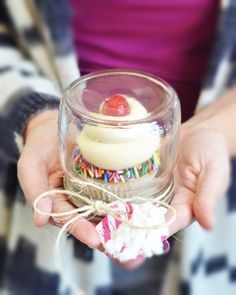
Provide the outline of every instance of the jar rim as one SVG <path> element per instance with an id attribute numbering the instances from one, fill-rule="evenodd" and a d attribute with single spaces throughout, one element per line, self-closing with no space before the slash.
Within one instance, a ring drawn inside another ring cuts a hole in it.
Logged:
<path id="1" fill-rule="evenodd" d="M 143 71 L 134 70 L 130 69 L 117 68 L 115 69 L 109 69 L 97 71 L 90 73 L 79 78 L 75 80 L 66 87 L 63 94 L 63 100 L 66 106 L 70 108 L 72 116 L 76 119 L 83 118 L 83 120 L 92 125 L 102 124 L 107 125 L 122 125 L 139 124 L 148 122 L 154 118 L 161 116 L 164 111 L 170 106 L 173 101 L 178 101 L 178 96 L 175 90 L 166 82 L 162 79 L 151 74 L 147 73 Z M 167 95 L 168 99 L 165 99 L 161 104 L 161 105 L 148 112 L 144 118 L 121 120 L 120 121 L 118 116 L 114 119 L 107 118 L 107 119 L 97 116 L 96 117 L 97 113 L 86 110 L 83 106 L 79 104 L 75 107 L 72 102 L 70 93 L 73 88 L 78 86 L 87 81 L 95 77 L 105 77 L 111 74 L 118 75 L 130 75 L 147 79 L 152 82 L 162 87 L 165 91 Z"/>

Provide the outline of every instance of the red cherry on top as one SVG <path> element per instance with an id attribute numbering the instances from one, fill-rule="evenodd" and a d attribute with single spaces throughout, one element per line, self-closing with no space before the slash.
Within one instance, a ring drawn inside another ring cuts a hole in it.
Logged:
<path id="1" fill-rule="evenodd" d="M 101 112 L 103 115 L 112 116 L 125 116 L 129 114 L 130 112 L 130 106 L 126 98 L 120 95 L 112 95 L 105 100 L 102 105 Z"/>

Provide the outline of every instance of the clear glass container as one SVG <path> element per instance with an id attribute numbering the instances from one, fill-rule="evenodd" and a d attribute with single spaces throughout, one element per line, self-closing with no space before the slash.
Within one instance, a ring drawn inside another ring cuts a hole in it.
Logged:
<path id="1" fill-rule="evenodd" d="M 180 106 L 176 92 L 164 81 L 146 73 L 129 70 L 119 69 L 117 70 L 107 70 L 93 73 L 85 76 L 75 81 L 65 90 L 60 107 L 59 130 L 61 163 L 65 173 L 64 184 L 67 189 L 77 191 L 82 189 L 84 194 L 91 198 L 107 201 L 113 201 L 112 197 L 103 190 L 94 187 L 81 185 L 80 181 L 91 182 L 116 194 L 122 198 L 127 198 L 138 196 L 149 198 L 155 197 L 168 202 L 172 198 L 174 186 L 173 171 L 176 159 L 180 120 Z M 80 205 L 76 199 L 71 199 L 76 205 Z"/>

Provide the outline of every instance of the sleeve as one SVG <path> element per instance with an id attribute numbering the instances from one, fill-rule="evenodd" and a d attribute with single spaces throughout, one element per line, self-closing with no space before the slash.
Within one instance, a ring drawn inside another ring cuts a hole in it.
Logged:
<path id="1" fill-rule="evenodd" d="M 11 23 L 4 8 L 0 2 L 0 133 L 1 137 L 0 152 L 0 156 L 3 156 L 11 161 L 17 161 L 20 154 L 19 146 L 20 139 L 26 125 L 32 116 L 41 111 L 48 109 L 53 109 L 58 108 L 60 97 L 60 93 L 52 81 L 42 75 L 32 61 L 28 60 L 18 45 L 17 41 L 14 37 L 14 31 L 12 30 Z"/>

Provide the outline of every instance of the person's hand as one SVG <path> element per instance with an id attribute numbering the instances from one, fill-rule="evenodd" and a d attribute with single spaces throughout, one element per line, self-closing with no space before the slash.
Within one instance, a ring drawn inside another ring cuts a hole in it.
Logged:
<path id="1" fill-rule="evenodd" d="M 50 188 L 59 188 L 63 186 L 63 172 L 60 165 L 58 149 L 58 138 L 57 131 L 58 111 L 45 111 L 31 120 L 26 129 L 24 135 L 25 143 L 23 151 L 18 163 L 18 178 L 26 199 L 30 206 L 33 207 L 33 203 L 40 194 L 46 191 Z M 84 219 L 74 224 L 71 233 L 73 236 L 91 248 L 96 248 L 103 252 L 100 239 L 93 223 Z M 66 200 L 57 200 L 49 197 L 41 200 L 37 206 L 41 211 L 49 213 L 58 213 L 70 211 L 76 209 Z M 40 227 L 48 223 L 50 219 L 48 216 L 42 215 L 35 213 L 34 218 L 35 224 Z M 116 260 L 115 262 L 121 266 L 132 269 L 140 264 L 140 259 L 137 259 L 124 264 L 119 264 Z M 58 218 L 57 221 L 52 223 L 62 226 L 67 220 Z"/>
<path id="2" fill-rule="evenodd" d="M 214 214 L 214 210 L 219 200 L 224 194 L 228 186 L 230 177 L 229 153 L 224 136 L 220 133 L 208 127 L 208 123 L 192 123 L 191 121 L 182 125 L 181 130 L 181 136 L 179 146 L 179 156 L 176 165 L 175 175 L 176 181 L 176 191 L 171 204 L 177 211 L 177 220 L 171 225 L 170 230 L 171 235 L 191 224 L 193 220 L 198 221 L 201 226 L 206 229 L 212 229 L 215 223 Z"/>
<path id="3" fill-rule="evenodd" d="M 32 207 L 35 200 L 40 194 L 46 191 L 50 188 L 58 188 L 63 186 L 63 172 L 60 165 L 58 149 L 59 144 L 58 141 L 57 129 L 58 113 L 57 111 L 45 111 L 31 120 L 26 129 L 24 134 L 25 144 L 22 154 L 18 162 L 18 178 L 26 199 L 30 206 Z M 92 223 L 84 219 L 75 224 L 71 233 L 82 242 L 92 248 L 99 248 L 100 244 L 100 238 L 93 223 Z M 75 209 L 66 199 L 54 200 L 48 197 L 41 200 L 38 204 L 38 208 L 42 211 L 49 213 L 57 213 L 66 212 Z M 41 215 L 36 213 L 34 219 L 36 226 L 42 226 L 49 222 L 49 216 Z M 57 218 L 56 223 L 60 226 L 70 219 L 61 218 Z"/>
<path id="4" fill-rule="evenodd" d="M 24 134 L 25 144 L 22 154 L 18 162 L 18 178 L 26 199 L 30 206 L 32 207 L 35 200 L 40 194 L 46 191 L 50 188 L 59 188 L 63 186 L 63 172 L 60 165 L 58 149 L 58 138 L 57 131 L 58 111 L 45 111 L 31 120 L 26 129 Z M 91 248 L 96 248 L 103 252 L 100 239 L 93 223 L 84 219 L 75 224 L 71 233 L 73 236 Z M 75 209 L 67 200 L 57 200 L 49 197 L 43 199 L 38 203 L 38 207 L 41 211 L 49 213 L 58 213 L 65 212 Z M 34 218 L 35 224 L 40 227 L 48 223 L 50 219 L 48 216 L 42 215 L 35 213 Z M 131 269 L 136 268 L 142 260 L 138 259 L 120 265 L 118 261 L 114 261 L 120 266 Z M 62 218 L 60 223 L 60 217 L 54 224 L 60 225 L 61 227 L 66 220 Z"/>
<path id="5" fill-rule="evenodd" d="M 176 190 L 171 205 L 176 209 L 177 215 L 176 219 L 169 229 L 169 237 L 190 225 L 195 219 L 204 229 L 211 229 L 214 225 L 214 210 L 220 198 L 222 197 L 228 186 L 230 176 L 229 155 L 224 136 L 220 133 L 212 129 L 208 128 L 206 124 L 191 123 L 187 122 L 181 126 L 181 134 L 179 146 L 179 154 L 174 175 L 176 180 Z M 135 260 L 118 265 L 131 269 L 138 267 L 145 259 Z"/>

